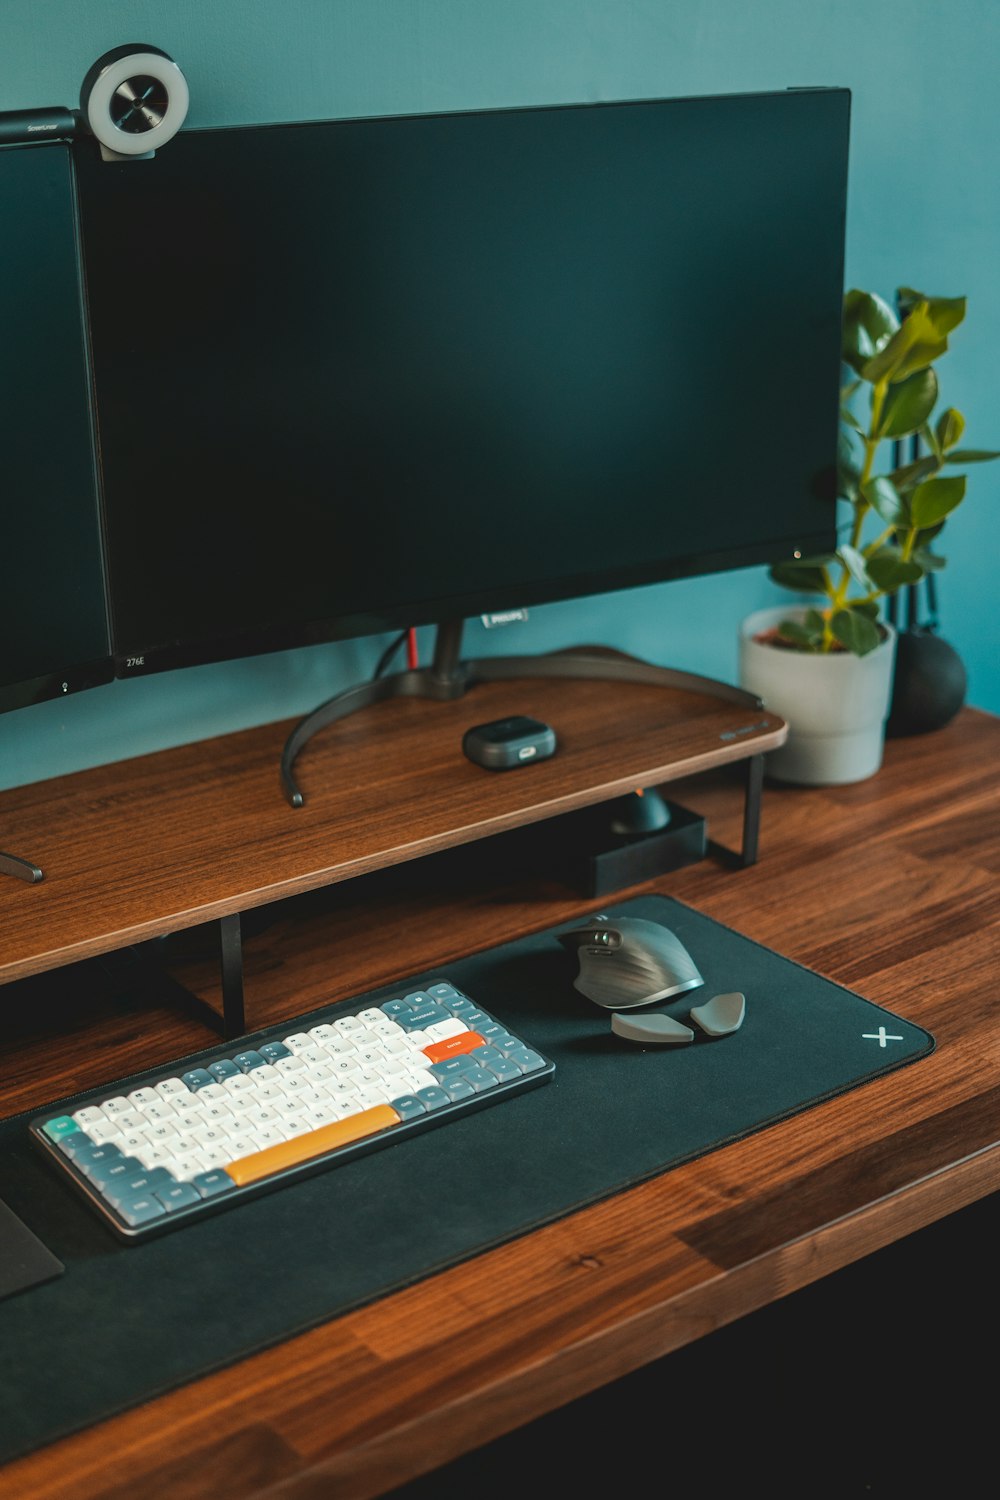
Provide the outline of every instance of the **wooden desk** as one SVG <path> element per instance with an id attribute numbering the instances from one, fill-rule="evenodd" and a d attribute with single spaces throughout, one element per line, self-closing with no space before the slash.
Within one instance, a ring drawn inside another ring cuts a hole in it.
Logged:
<path id="1" fill-rule="evenodd" d="M 375 1496 L 833 1272 L 995 1191 L 1000 1184 L 1000 1008 L 995 1004 L 1000 937 L 1000 720 L 968 708 L 937 734 L 888 742 L 882 771 L 868 781 L 844 788 L 765 787 L 759 863 L 737 872 L 708 859 L 631 891 L 661 889 L 933 1031 L 938 1048 L 921 1062 L 815 1108 L 14 1463 L 0 1473 L 3 1500 L 119 1500 L 138 1494 L 248 1500 Z M 526 879 L 491 888 L 433 888 L 426 882 L 343 885 L 321 924 L 337 951 L 336 986 L 342 997 L 396 978 L 401 946 L 410 973 L 595 908 L 564 887 Z M 72 1087 L 87 1087 L 86 1043 L 99 1039 L 103 1075 L 126 1073 L 156 1048 L 165 1060 L 208 1043 L 205 1029 L 166 1006 L 152 1008 L 142 1024 L 95 999 L 79 1001 L 71 1035 L 49 1036 L 17 1016 L 0 1098 L 4 1110 L 29 1109 Z M 248 1002 L 253 1015 L 277 1020 L 289 1004 L 287 978 L 296 955 L 296 1012 L 330 995 L 330 973 L 297 930 L 278 920 L 247 947 Z M 669 796 L 706 815 L 712 837 L 738 846 L 743 792 L 730 766 L 669 786 Z M 389 923 L 396 943 L 379 940 Z"/>

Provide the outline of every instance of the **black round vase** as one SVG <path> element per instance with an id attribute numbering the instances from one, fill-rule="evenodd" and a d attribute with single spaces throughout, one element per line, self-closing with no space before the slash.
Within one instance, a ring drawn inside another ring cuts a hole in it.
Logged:
<path id="1" fill-rule="evenodd" d="M 953 647 L 926 628 L 911 627 L 898 631 L 892 696 L 889 716 L 886 725 L 886 735 L 895 737 L 927 732 L 943 727 L 952 719 L 964 703 L 968 679 L 963 663 Z"/>

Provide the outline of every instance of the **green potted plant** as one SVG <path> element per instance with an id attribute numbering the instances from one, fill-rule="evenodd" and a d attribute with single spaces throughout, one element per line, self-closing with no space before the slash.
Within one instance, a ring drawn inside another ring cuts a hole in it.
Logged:
<path id="1" fill-rule="evenodd" d="M 878 295 L 851 288 L 843 297 L 842 356 L 851 376 L 842 389 L 837 504 L 845 519 L 835 552 L 783 561 L 770 568 L 771 579 L 803 596 L 802 605 L 757 611 L 743 622 L 740 633 L 740 681 L 790 724 L 787 743 L 768 756 L 768 772 L 784 780 L 821 784 L 862 780 L 880 768 L 891 697 L 897 630 L 883 615 L 883 602 L 946 565 L 934 546 L 947 521 L 966 496 L 967 476 L 956 468 L 1000 457 L 999 452 L 961 447 L 966 419 L 953 407 L 936 410 L 940 391 L 935 364 L 948 349 L 950 337 L 966 315 L 966 298 L 930 297 L 907 287 L 897 291 L 898 314 Z M 918 434 L 925 455 L 887 469 L 878 462 L 883 449 Z"/>

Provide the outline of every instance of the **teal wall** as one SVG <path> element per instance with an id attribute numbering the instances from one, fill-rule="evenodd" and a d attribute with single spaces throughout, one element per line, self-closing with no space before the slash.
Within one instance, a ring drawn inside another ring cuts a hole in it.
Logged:
<path id="1" fill-rule="evenodd" d="M 771 89 L 807 84 L 848 86 L 854 93 L 846 282 L 890 297 L 900 282 L 940 295 L 968 295 L 969 313 L 940 369 L 944 400 L 966 413 L 970 445 L 1000 448 L 1000 130 L 997 123 L 1000 4 L 995 0 L 649 0 L 132 0 L 3 0 L 0 6 L 0 110 L 76 102 L 82 75 L 103 51 L 122 42 L 146 41 L 172 54 L 190 82 L 192 126 Z M 15 785 L 249 725 L 295 716 L 371 671 L 387 638 L 381 637 L 119 683 L 0 717 L 0 786 Z M 752 569 L 531 611 L 529 623 L 487 636 L 476 621 L 466 631 L 466 653 L 536 651 L 582 642 L 603 642 L 667 664 L 735 680 L 737 621 L 751 609 L 782 600 L 761 569 Z M 994 621 L 1000 539 L 1000 463 L 970 470 L 969 497 L 941 540 L 950 564 L 938 581 L 942 632 L 968 667 L 970 703 L 1000 713 L 1000 642 Z M 753 461 L 767 464 L 767 442 L 780 443 L 780 414 Z"/>

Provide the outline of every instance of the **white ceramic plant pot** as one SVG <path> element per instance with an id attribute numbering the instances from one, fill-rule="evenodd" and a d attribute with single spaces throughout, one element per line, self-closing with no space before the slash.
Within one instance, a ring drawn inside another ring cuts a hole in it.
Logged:
<path id="1" fill-rule="evenodd" d="M 768 708 L 786 720 L 790 730 L 785 744 L 765 756 L 766 773 L 784 781 L 814 785 L 851 783 L 868 778 L 882 766 L 886 723 L 890 708 L 897 633 L 888 622 L 881 622 L 885 637 L 874 650 L 861 657 L 849 652 L 825 653 L 801 652 L 760 642 L 754 637 L 785 619 L 802 619 L 804 608 L 781 606 L 756 611 L 741 623 L 739 638 L 739 685 L 757 694 Z"/>

